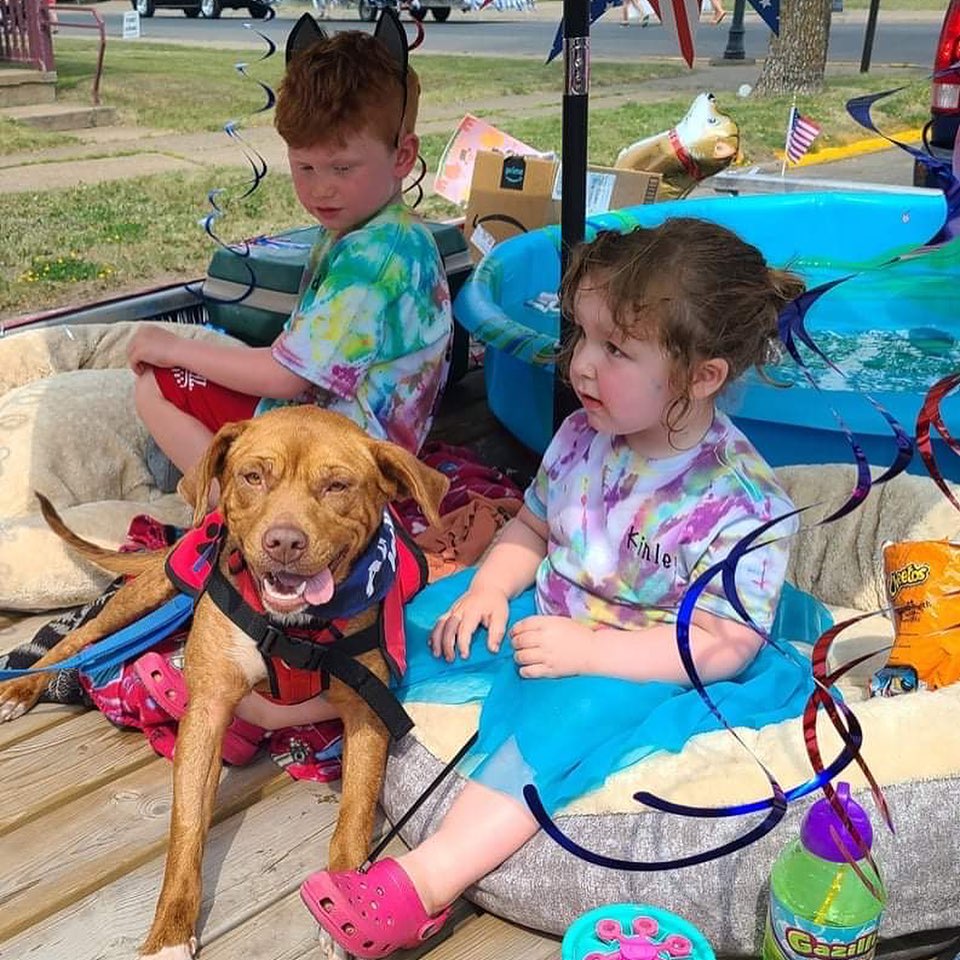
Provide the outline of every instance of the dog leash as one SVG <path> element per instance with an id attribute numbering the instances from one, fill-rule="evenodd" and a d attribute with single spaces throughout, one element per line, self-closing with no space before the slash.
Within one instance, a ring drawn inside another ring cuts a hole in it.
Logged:
<path id="1" fill-rule="evenodd" d="M 365 872 L 388 845 L 456 766 L 478 739 L 479 731 L 475 731 L 423 792 L 411 805 L 373 849 L 360 868 L 360 872 Z"/>
<path id="2" fill-rule="evenodd" d="M 71 657 L 52 664 L 22 669 L 0 669 L 0 680 L 6 680 L 38 673 L 80 668 L 89 673 L 118 667 L 170 635 L 190 618 L 193 612 L 193 598 L 178 593 L 174 598 L 141 619 L 92 644 Z"/>

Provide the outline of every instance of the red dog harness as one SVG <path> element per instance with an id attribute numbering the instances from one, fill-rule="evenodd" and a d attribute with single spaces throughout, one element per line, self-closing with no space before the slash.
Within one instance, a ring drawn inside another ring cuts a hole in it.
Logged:
<path id="1" fill-rule="evenodd" d="M 355 690 L 376 711 L 396 740 L 408 731 L 413 724 L 390 690 L 354 657 L 369 650 L 379 648 L 394 676 L 402 676 L 406 666 L 403 607 L 426 584 L 428 570 L 424 555 L 397 520 L 392 523 L 396 545 L 396 568 L 389 586 L 380 601 L 377 618 L 368 628 L 345 637 L 343 632 L 351 616 L 317 621 L 309 627 L 282 629 L 268 620 L 253 578 L 238 550 L 226 559 L 232 582 L 223 575 L 217 561 L 227 534 L 220 512 L 209 513 L 200 526 L 188 532 L 175 547 L 166 561 L 167 576 L 178 589 L 196 598 L 205 592 L 224 614 L 256 642 L 266 664 L 272 692 L 268 698 L 284 704 L 301 703 L 327 689 L 332 674 Z"/>

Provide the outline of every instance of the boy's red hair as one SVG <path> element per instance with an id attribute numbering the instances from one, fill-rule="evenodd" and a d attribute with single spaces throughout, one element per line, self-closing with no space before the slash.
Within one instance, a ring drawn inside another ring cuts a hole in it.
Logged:
<path id="1" fill-rule="evenodd" d="M 347 31 L 319 41 L 295 56 L 289 63 L 278 93 L 275 115 L 275 128 L 290 147 L 306 148 L 331 142 L 343 142 L 348 135 L 367 132 L 391 147 L 396 145 L 399 133 L 414 133 L 417 115 L 420 87 L 416 72 L 408 66 L 405 79 L 402 69 L 381 41 L 360 31 Z M 404 79 L 408 86 L 404 99 Z"/>

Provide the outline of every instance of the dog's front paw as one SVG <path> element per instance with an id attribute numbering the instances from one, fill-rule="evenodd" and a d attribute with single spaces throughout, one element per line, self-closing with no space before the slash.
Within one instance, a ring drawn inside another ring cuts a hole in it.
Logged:
<path id="1" fill-rule="evenodd" d="M 351 960 L 352 955 L 345 948 L 335 941 L 327 931 L 322 927 L 318 927 L 318 940 L 319 956 L 325 960 Z"/>
<path id="2" fill-rule="evenodd" d="M 0 722 L 5 722 L 13 720 L 23 715 L 36 704 L 46 684 L 48 678 L 45 673 L 10 680 L 0 683 Z"/>
<path id="3" fill-rule="evenodd" d="M 197 943 L 196 938 L 192 938 L 187 943 L 164 947 L 158 952 L 147 954 L 138 954 L 138 960 L 192 960 L 196 953 Z"/>

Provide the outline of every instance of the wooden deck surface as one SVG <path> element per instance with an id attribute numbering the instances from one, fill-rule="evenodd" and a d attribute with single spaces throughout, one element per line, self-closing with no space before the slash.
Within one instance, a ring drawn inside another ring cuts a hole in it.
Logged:
<path id="1" fill-rule="evenodd" d="M 171 800 L 172 765 L 154 754 L 140 733 L 117 730 L 100 714 L 73 707 L 41 705 L 19 720 L 0 726 L 0 960 L 132 960 L 150 922 L 161 881 Z M 316 926 L 299 899 L 298 886 L 307 874 L 323 866 L 339 803 L 339 784 L 323 785 L 294 781 L 265 755 L 249 767 L 224 769 L 204 861 L 204 894 L 199 927 L 202 960 L 294 960 L 318 956 Z M 464 906 L 451 936 L 425 953 L 432 960 L 555 960 L 559 955 L 559 942 Z M 476 443 L 492 462 L 529 471 L 531 460 L 492 424 L 483 402 L 480 374 L 475 371 L 448 393 L 435 435 L 453 443 Z M 19 643 L 49 617 L 20 621 L 14 617 L 0 620 L 0 654 Z"/>
<path id="2" fill-rule="evenodd" d="M 71 707 L 41 705 L 26 717 L 0 728 L 0 956 L 4 960 L 131 960 L 148 927 L 161 881 L 171 798 L 172 766 L 154 755 L 141 734 L 118 730 L 99 714 Z M 315 923 L 301 904 L 297 890 L 304 876 L 323 865 L 339 805 L 339 784 L 323 785 L 293 780 L 265 755 L 248 768 L 224 768 L 215 816 L 204 858 L 204 897 L 200 922 L 201 960 L 289 960 L 318 956 Z M 425 954 L 433 960 L 551 960 L 559 954 L 558 941 L 467 909 L 451 937 Z"/>

